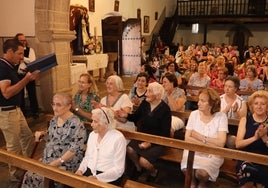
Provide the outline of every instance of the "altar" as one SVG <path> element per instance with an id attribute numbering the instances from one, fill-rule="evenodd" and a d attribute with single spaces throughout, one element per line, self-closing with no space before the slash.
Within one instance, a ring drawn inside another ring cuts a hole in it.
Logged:
<path id="1" fill-rule="evenodd" d="M 71 79 L 72 93 L 73 96 L 77 90 L 77 83 L 81 74 L 86 73 L 87 73 L 86 64 L 82 63 L 73 63 L 70 68 L 71 76 L 70 75 Z"/>
<path id="2" fill-rule="evenodd" d="M 99 79 L 102 80 L 103 80 L 105 71 L 106 66 L 107 68 L 108 60 L 108 54 L 94 54 L 90 55 L 73 55 L 72 58 L 72 62 L 75 63 L 85 63 L 86 65 L 86 70 L 89 71 L 99 70 Z M 92 76 L 94 76 L 93 74 Z"/>
<path id="3" fill-rule="evenodd" d="M 71 66 L 71 84 L 73 85 L 77 83 L 79 79 L 80 75 L 87 72 L 86 67 L 86 65 L 82 63 L 73 63 Z"/>

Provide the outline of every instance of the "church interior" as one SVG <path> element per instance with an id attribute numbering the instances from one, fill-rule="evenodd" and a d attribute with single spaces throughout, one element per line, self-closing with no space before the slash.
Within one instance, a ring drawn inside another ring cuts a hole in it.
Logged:
<path id="1" fill-rule="evenodd" d="M 51 99 L 55 93 L 65 92 L 74 95 L 77 91 L 77 83 L 81 74 L 88 73 L 92 75 L 98 87 L 100 97 L 104 97 L 106 93 L 105 80 L 112 75 L 118 75 L 122 78 L 125 88 L 125 93 L 129 93 L 135 81 L 136 76 L 140 71 L 142 63 L 152 61 L 157 55 L 157 51 L 162 47 L 162 54 L 175 56 L 179 46 L 189 47 L 193 45 L 222 46 L 235 46 L 241 58 L 249 46 L 259 47 L 268 51 L 268 36 L 267 32 L 268 20 L 268 0 L 167 0 L 156 1 L 151 0 L 30 0 L 26 2 L 18 0 L 0 2 L 0 56 L 3 55 L 2 47 L 5 40 L 12 38 L 18 33 L 24 33 L 30 46 L 34 49 L 37 59 L 41 58 L 49 54 L 56 54 L 57 65 L 41 73 L 36 81 L 36 89 L 40 112 L 38 120 L 27 116 L 28 123 L 32 131 L 47 128 L 47 114 L 52 114 Z M 187 187 L 184 183 L 184 175 L 179 170 L 179 164 L 163 160 L 158 163 L 159 168 L 163 169 L 156 183 L 147 185 L 153 187 Z M 238 183 L 230 175 L 221 174 L 217 181 L 208 185 L 212 188 L 239 187 Z M 12 184 L 7 181 L 8 168 L 6 163 L 2 162 L 4 157 L 0 157 L 0 171 L 5 173 L 0 174 L 0 187 L 17 187 L 17 184 Z M 0 137 L 1 149 L 5 148 L 4 138 L 1 133 Z M 35 156 L 41 155 L 43 147 L 39 145 Z M 106 185 L 92 183 L 94 187 L 106 187 Z M 162 59 L 155 61 L 159 67 L 163 64 Z M 140 182 L 146 184 L 145 180 L 141 178 Z M 9 162 L 14 163 L 12 157 Z M 268 160 L 266 156 L 266 166 Z M 29 106 L 26 95 L 26 101 Z"/>

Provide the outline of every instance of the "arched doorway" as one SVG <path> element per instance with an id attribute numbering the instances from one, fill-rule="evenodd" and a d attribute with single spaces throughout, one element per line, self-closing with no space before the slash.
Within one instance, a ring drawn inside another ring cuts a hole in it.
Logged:
<path id="1" fill-rule="evenodd" d="M 231 44 L 238 46 L 239 49 L 243 49 L 245 45 L 245 37 L 243 32 L 239 31 L 235 32 L 233 39 L 233 43 Z"/>
<path id="2" fill-rule="evenodd" d="M 240 54 L 240 59 L 241 61 L 243 57 L 243 53 L 246 46 L 248 46 L 249 38 L 249 37 L 253 37 L 253 36 L 250 30 L 242 24 L 238 23 L 240 24 L 237 24 L 233 27 L 227 32 L 226 37 L 229 37 L 229 44 L 231 44 L 237 46 Z"/>

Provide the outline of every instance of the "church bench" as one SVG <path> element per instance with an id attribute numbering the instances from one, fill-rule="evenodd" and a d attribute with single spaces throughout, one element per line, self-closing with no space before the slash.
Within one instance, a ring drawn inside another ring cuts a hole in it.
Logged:
<path id="1" fill-rule="evenodd" d="M 232 159 L 228 158 L 226 158 L 225 157 L 224 162 L 220 169 L 220 173 L 222 173 L 226 176 L 230 177 L 232 180 L 236 180 L 236 170 L 237 160 Z M 183 149 L 173 148 L 167 148 L 165 152 L 160 158 L 160 159 L 168 161 L 177 163 L 181 163 L 183 153 Z"/>
<path id="2" fill-rule="evenodd" d="M 242 96 L 240 95 L 245 95 L 249 96 L 255 92 L 254 90 L 238 90 L 237 93 L 237 95 Z M 186 92 L 187 94 L 187 90 L 198 90 L 198 91 L 206 88 L 203 88 L 205 87 L 195 86 L 188 85 L 184 88 L 186 89 Z M 186 100 L 192 102 L 198 102 L 198 96 L 190 96 L 186 95 Z M 211 88 L 217 91 L 220 95 L 224 93 L 223 89 Z"/>
<path id="3" fill-rule="evenodd" d="M 176 116 L 182 119 L 182 120 L 186 120 L 184 121 L 188 120 L 189 117 L 191 112 L 193 111 L 189 110 L 185 110 L 183 111 L 172 111 L 172 115 Z M 228 125 L 235 126 L 237 127 L 239 124 L 240 119 L 239 121 L 239 119 L 235 119 L 229 118 L 228 121 Z"/>
<path id="4" fill-rule="evenodd" d="M 152 188 L 155 186 L 152 186 L 145 184 L 135 181 L 128 179 L 123 186 L 125 188 Z"/>
<path id="5" fill-rule="evenodd" d="M 235 174 L 236 160 L 243 160 L 255 162 L 261 164 L 268 164 L 268 156 L 236 150 L 225 148 L 209 146 L 202 144 L 191 143 L 176 139 L 157 136 L 155 135 L 151 135 L 138 132 L 130 131 L 117 128 L 124 134 L 127 139 L 132 139 L 144 141 L 161 145 L 167 147 L 166 153 L 162 156 L 160 158 L 174 162 L 180 163 L 183 149 L 189 150 L 188 162 L 187 169 L 185 177 L 185 188 L 190 186 L 192 170 L 192 165 L 194 157 L 194 152 L 200 152 L 212 154 L 217 155 L 224 157 L 225 161 L 223 165 L 220 170 L 221 173 L 225 173 L 227 175 L 231 175 L 233 178 Z"/>

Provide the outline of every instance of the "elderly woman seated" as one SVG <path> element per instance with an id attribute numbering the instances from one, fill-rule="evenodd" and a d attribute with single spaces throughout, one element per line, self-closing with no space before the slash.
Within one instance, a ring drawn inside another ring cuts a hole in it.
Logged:
<path id="1" fill-rule="evenodd" d="M 37 131 L 35 134 L 36 141 L 40 141 L 40 137 L 47 141 L 45 147 L 42 159 L 41 160 L 43 163 L 73 172 L 75 172 L 78 168 L 79 164 L 82 160 L 84 152 L 84 143 L 86 139 L 86 132 L 85 128 L 83 124 L 78 117 L 73 114 L 70 110 L 71 109 L 72 97 L 65 93 L 59 93 L 54 95 L 53 99 L 52 106 L 54 113 L 54 117 L 51 119 L 49 127 L 47 131 Z M 25 174 L 22 186 L 24 188 L 28 188 L 43 187 L 44 181 L 43 183 L 44 178 L 29 171 Z"/>
<path id="2" fill-rule="evenodd" d="M 76 174 L 86 176 L 89 178 L 93 178 L 103 182 L 112 183 L 110 184 L 120 185 L 122 175 L 124 171 L 125 166 L 126 146 L 126 140 L 121 132 L 115 129 L 116 122 L 114 119 L 114 113 L 110 108 L 104 107 L 93 109 L 92 114 L 92 119 L 93 121 L 91 125 L 93 130 L 90 134 L 88 140 L 87 145 L 87 149 L 84 157 L 76 173 Z"/>
<path id="3" fill-rule="evenodd" d="M 122 121 L 133 121 L 138 128 L 139 132 L 161 136 L 168 137 L 170 136 L 171 118 L 171 112 L 169 107 L 162 99 L 164 92 L 163 86 L 156 82 L 154 82 L 149 84 L 146 94 L 146 99 L 142 101 L 142 102 L 136 111 L 132 114 L 127 114 L 124 110 L 120 110 L 116 112 L 117 119 L 119 119 Z M 155 163 L 158 158 L 163 154 L 165 147 L 147 142 L 134 140 L 131 140 L 127 147 L 127 154 L 136 167 L 136 171 L 131 178 L 136 180 L 142 173 L 142 169 L 148 170 L 149 174 L 147 181 L 154 181 L 158 175 L 158 171 L 155 167 Z"/>

